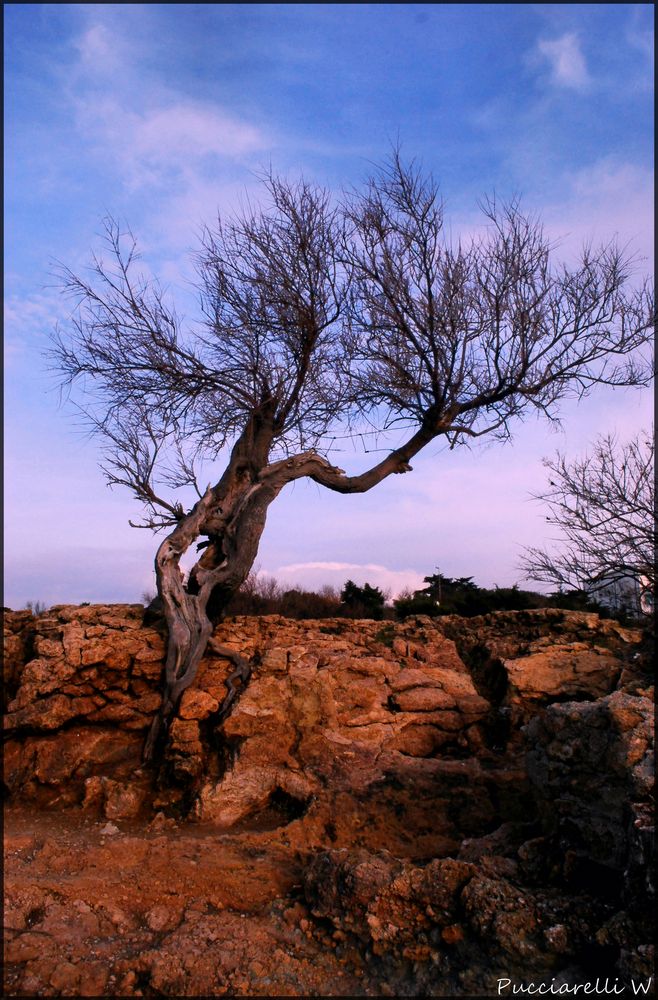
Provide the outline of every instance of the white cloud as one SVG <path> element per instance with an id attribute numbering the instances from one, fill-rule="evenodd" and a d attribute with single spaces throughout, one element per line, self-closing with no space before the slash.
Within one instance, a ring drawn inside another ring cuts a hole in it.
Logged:
<path id="1" fill-rule="evenodd" d="M 239 192 L 254 181 L 248 170 L 261 165 L 279 144 L 269 129 L 234 113 L 217 102 L 180 94 L 173 84 L 151 79 L 143 63 L 143 54 L 125 33 L 98 20 L 85 26 L 76 43 L 78 57 L 63 88 L 73 112 L 76 129 L 85 149 L 117 178 L 106 187 L 110 213 L 124 197 L 143 197 L 145 214 L 139 223 L 139 249 L 146 251 L 145 230 L 161 251 L 165 247 L 179 249 L 194 242 L 199 223 L 213 220 L 220 205 L 223 211 L 239 202 Z M 182 263 L 176 269 L 182 274 L 190 270 Z"/>
<path id="2" fill-rule="evenodd" d="M 215 108 L 187 102 L 176 102 L 143 115 L 132 115 L 131 139 L 134 146 L 134 155 L 156 165 L 181 167 L 192 159 L 198 159 L 211 155 L 222 157 L 235 157 L 263 148 L 266 144 L 265 136 L 256 128 L 233 118 Z"/>
<path id="3" fill-rule="evenodd" d="M 292 586 L 296 584 L 307 587 L 316 588 L 326 585 L 342 587 L 349 578 L 361 586 L 368 583 L 390 593 L 392 599 L 405 589 L 415 590 L 423 586 L 423 575 L 411 569 L 394 570 L 380 564 L 372 563 L 363 564 L 348 562 L 312 561 L 281 566 L 271 573 L 280 583 Z"/>
<path id="4" fill-rule="evenodd" d="M 558 38 L 550 40 L 540 40 L 537 45 L 537 51 L 540 57 L 547 61 L 550 67 L 552 82 L 558 86 L 578 90 L 586 89 L 590 82 L 590 78 L 585 59 L 580 47 L 580 42 L 577 35 L 573 33 L 567 33 Z"/>
<path id="5" fill-rule="evenodd" d="M 53 331 L 57 322 L 63 320 L 70 315 L 71 306 L 56 290 L 45 290 L 28 295 L 22 296 L 15 293 L 8 294 L 4 303 L 4 345 L 5 359 L 8 366 L 28 359 L 32 366 L 36 361 L 37 369 L 41 368 L 44 359 L 36 360 L 34 354 L 35 349 L 43 350 L 46 346 L 46 339 Z"/>

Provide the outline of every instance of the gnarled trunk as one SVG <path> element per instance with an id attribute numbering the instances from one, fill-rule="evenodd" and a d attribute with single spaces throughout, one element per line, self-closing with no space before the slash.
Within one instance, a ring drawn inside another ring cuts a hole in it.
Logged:
<path id="1" fill-rule="evenodd" d="M 159 740 L 164 738 L 184 692 L 193 682 L 215 624 L 221 617 L 228 602 L 247 576 L 256 557 L 268 506 L 284 485 L 261 481 L 260 471 L 266 464 L 272 433 L 266 424 L 251 421 L 234 447 L 228 467 L 217 485 L 209 488 L 187 515 L 182 516 L 174 529 L 159 547 L 155 561 L 157 584 L 168 631 L 165 677 L 162 706 L 154 720 L 144 748 L 144 761 L 152 760 Z M 199 537 L 207 538 L 203 552 L 185 582 L 180 566 L 181 557 Z"/>

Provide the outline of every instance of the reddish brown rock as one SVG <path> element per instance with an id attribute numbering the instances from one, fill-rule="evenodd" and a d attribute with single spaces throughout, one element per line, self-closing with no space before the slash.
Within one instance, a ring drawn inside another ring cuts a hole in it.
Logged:
<path id="1" fill-rule="evenodd" d="M 368 820 L 362 836 L 378 843 L 387 827 L 400 850 L 401 827 L 393 810 L 413 807 L 421 827 L 430 827 L 437 800 L 420 766 L 424 760 L 468 754 L 485 755 L 496 742 L 508 738 L 495 713 L 500 709 L 522 719 L 567 690 L 594 698 L 611 686 L 623 667 L 618 649 L 634 641 L 634 635 L 590 616 L 537 612 L 494 614 L 483 619 L 420 619 L 398 624 L 348 621 L 291 622 L 279 617 L 239 618 L 219 625 L 193 685 L 184 695 L 167 748 L 168 773 L 199 819 L 225 826 L 282 810 L 302 822 L 307 839 L 320 837 L 327 823 L 343 831 L 334 818 L 337 796 L 356 795 Z M 34 655 L 20 670 L 20 683 L 5 723 L 14 736 L 9 749 L 9 787 L 31 795 L 68 784 L 66 798 L 81 802 L 86 795 L 85 780 L 96 775 L 121 783 L 127 778 L 125 759 L 138 766 L 138 745 L 159 706 L 164 647 L 162 634 L 141 625 L 143 608 L 128 606 L 55 607 L 38 619 L 23 615 L 11 622 L 10 639 L 30 625 L 35 634 Z M 467 832 L 445 822 L 435 823 L 435 848 L 466 832 L 475 835 L 492 810 L 493 783 L 499 799 L 522 812 L 528 788 L 495 770 L 482 786 L 478 809 L 471 808 Z M 247 686 L 218 734 L 212 721 L 225 696 L 231 661 L 213 651 L 215 642 L 259 661 Z M 79 750 L 64 732 L 60 758 L 35 736 L 75 725 L 89 727 L 88 750 Z M 376 788 L 398 773 L 414 804 L 403 806 L 405 792 L 385 797 L 386 818 L 376 813 Z M 131 747 L 127 758 L 107 755 L 104 746 L 116 736 L 116 746 Z M 446 792 L 455 802 L 464 793 L 457 779 Z M 503 687 L 491 681 L 491 671 L 506 679 Z M 454 815 L 464 816 L 461 805 L 453 806 Z"/>
<path id="2" fill-rule="evenodd" d="M 22 671 L 27 660 L 31 656 L 34 640 L 34 629 L 35 619 L 33 613 L 28 610 L 15 612 L 5 609 L 3 616 L 3 711 L 9 702 L 13 700 L 20 682 Z"/>
<path id="3" fill-rule="evenodd" d="M 186 720 L 202 720 L 218 710 L 220 702 L 206 691 L 195 689 L 188 689 L 183 695 L 179 709 L 179 717 Z"/>
<path id="4" fill-rule="evenodd" d="M 118 782 L 103 776 L 96 776 L 86 779 L 84 799 L 82 804 L 84 809 L 98 813 L 110 820 L 125 819 L 132 819 L 140 815 L 148 796 L 148 789 L 144 780 L 139 784 L 132 782 Z"/>
<path id="5" fill-rule="evenodd" d="M 621 664 L 618 656 L 604 648 L 590 645 L 584 642 L 554 644 L 513 660 L 505 660 L 505 666 L 508 676 L 508 691 L 505 703 L 520 710 L 526 718 L 535 713 L 537 707 L 556 699 L 577 698 L 585 697 L 592 699 L 605 696 L 613 691 L 621 672 Z"/>

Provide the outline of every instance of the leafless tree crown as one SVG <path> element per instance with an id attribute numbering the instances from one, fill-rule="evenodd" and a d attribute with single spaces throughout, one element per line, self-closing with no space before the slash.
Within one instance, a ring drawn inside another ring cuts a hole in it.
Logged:
<path id="1" fill-rule="evenodd" d="M 90 280 L 62 268 L 63 284 L 79 303 L 70 328 L 56 335 L 54 353 L 64 384 L 79 383 L 86 397 L 85 414 L 107 443 L 105 472 L 110 483 L 128 486 L 145 505 L 149 527 L 172 525 L 183 512 L 170 490 L 196 483 L 195 466 L 200 458 L 214 459 L 250 425 L 269 425 L 268 455 L 315 449 L 326 454 L 332 434 L 362 418 L 379 431 L 398 425 L 413 430 L 404 459 L 438 435 L 446 435 L 454 446 L 481 435 L 510 436 L 514 419 L 535 408 L 554 420 L 560 398 L 587 393 L 596 384 L 630 385 L 646 381 L 649 372 L 641 349 L 647 345 L 654 312 L 649 286 L 629 291 L 633 262 L 614 244 L 584 251 L 579 265 L 571 269 L 553 262 L 551 247 L 539 222 L 523 214 L 518 203 L 483 202 L 486 229 L 466 245 L 451 246 L 444 233 L 443 210 L 436 183 L 396 155 L 364 187 L 335 206 L 328 193 L 304 181 L 290 183 L 270 175 L 264 181 L 264 204 L 205 230 L 197 259 L 203 318 L 198 325 L 182 329 L 175 309 L 158 283 L 140 278 L 135 239 L 108 219 L 104 230 L 110 260 L 94 259 Z"/>
<path id="2" fill-rule="evenodd" d="M 535 498 L 546 503 L 550 513 L 547 519 L 558 528 L 555 550 L 531 548 L 526 551 L 522 566 L 528 578 L 548 583 L 560 588 L 584 589 L 595 595 L 613 584 L 631 583 L 651 594 L 655 592 L 656 521 L 655 494 L 654 443 L 652 433 L 644 432 L 623 445 L 613 436 L 600 437 L 591 453 L 582 458 L 570 461 L 560 454 L 544 463 L 550 472 L 549 490 Z"/>

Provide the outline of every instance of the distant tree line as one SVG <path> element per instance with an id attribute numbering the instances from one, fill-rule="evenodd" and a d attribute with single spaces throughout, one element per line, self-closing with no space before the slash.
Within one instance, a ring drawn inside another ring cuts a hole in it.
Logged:
<path id="1" fill-rule="evenodd" d="M 517 586 L 485 588 L 474 583 L 472 577 L 451 578 L 438 572 L 424 578 L 425 587 L 415 591 L 405 590 L 392 602 L 387 592 L 366 582 L 361 586 L 349 579 L 341 589 L 326 585 L 315 591 L 296 586 L 286 588 L 273 577 L 253 571 L 234 596 L 227 610 L 228 615 L 278 615 L 297 620 L 341 617 L 354 619 L 399 620 L 418 615 L 434 617 L 449 615 L 472 617 L 499 611 L 514 611 L 546 607 L 597 612 L 603 617 L 609 617 L 613 610 L 594 601 L 583 590 L 559 590 L 549 596 Z"/>
<path id="2" fill-rule="evenodd" d="M 473 617 L 497 611 L 514 611 L 547 607 L 556 607 L 568 610 L 583 610 L 596 612 L 607 618 L 609 609 L 591 599 L 584 590 L 560 590 L 548 595 L 520 588 L 516 583 L 510 587 L 483 588 L 475 584 L 472 577 L 453 578 L 437 573 L 424 577 L 425 587 L 413 592 L 404 592 L 392 603 L 397 617 L 402 619 L 412 615 L 427 615 L 433 617 L 455 614 L 464 617 Z"/>
<path id="3" fill-rule="evenodd" d="M 389 594 L 367 583 L 360 587 L 349 579 L 340 591 L 326 584 L 317 591 L 307 590 L 298 586 L 286 589 L 273 577 L 251 572 L 226 609 L 229 615 L 255 615 L 276 614 L 295 619 L 307 619 L 335 617 L 380 619 L 393 616 L 392 608 L 386 606 Z"/>

